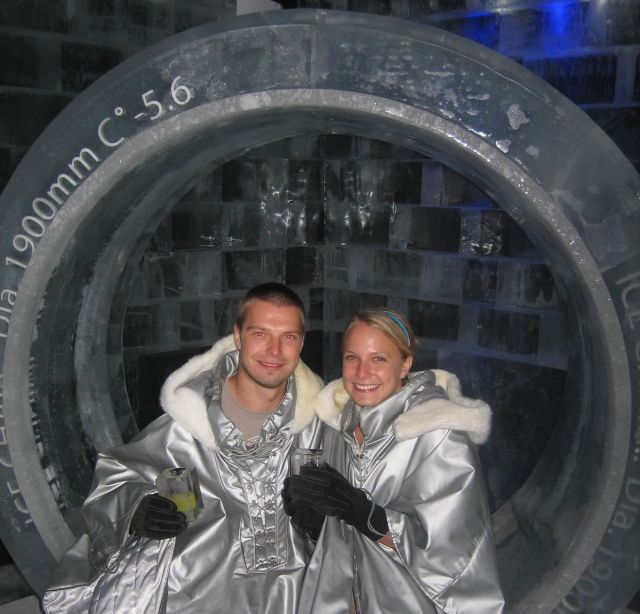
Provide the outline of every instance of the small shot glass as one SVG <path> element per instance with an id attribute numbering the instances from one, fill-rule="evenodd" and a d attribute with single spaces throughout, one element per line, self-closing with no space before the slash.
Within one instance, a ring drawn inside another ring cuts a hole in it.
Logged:
<path id="1" fill-rule="evenodd" d="M 307 466 L 320 467 L 322 460 L 322 456 L 323 452 L 322 449 L 298 448 L 292 452 L 290 459 L 290 475 L 297 475 L 301 473 L 301 468 Z"/>
<path id="2" fill-rule="evenodd" d="M 194 467 L 171 467 L 163 470 L 158 476 L 156 480 L 156 485 L 158 494 L 171 500 L 176 504 L 178 511 L 184 513 L 188 522 L 195 520 L 203 508 L 203 503 L 197 473 Z"/>

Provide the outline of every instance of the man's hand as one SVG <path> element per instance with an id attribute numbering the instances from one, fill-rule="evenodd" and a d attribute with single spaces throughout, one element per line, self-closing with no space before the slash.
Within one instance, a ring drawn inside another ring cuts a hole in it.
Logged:
<path id="1" fill-rule="evenodd" d="M 302 467 L 300 475 L 295 475 L 288 478 L 287 494 L 291 500 L 291 504 L 295 507 L 307 507 L 324 516 L 335 516 L 353 526 L 363 534 L 373 540 L 377 540 L 388 533 L 388 526 L 384 509 L 372 502 L 363 490 L 355 488 L 340 473 L 326 464 L 321 467 Z"/>
<path id="2" fill-rule="evenodd" d="M 153 539 L 165 539 L 177 536 L 186 529 L 187 524 L 185 515 L 178 511 L 174 502 L 157 494 L 152 494 L 144 497 L 134 512 L 131 522 L 131 531 L 141 536 Z"/>

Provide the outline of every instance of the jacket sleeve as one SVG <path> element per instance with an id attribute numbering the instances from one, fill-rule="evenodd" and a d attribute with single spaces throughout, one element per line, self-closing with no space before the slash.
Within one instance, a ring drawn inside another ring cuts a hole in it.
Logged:
<path id="1" fill-rule="evenodd" d="M 503 611 L 504 602 L 498 579 L 492 533 L 485 489 L 475 448 L 464 433 L 455 431 L 437 430 L 421 436 L 414 450 L 414 461 L 410 464 L 398 497 L 386 507 L 387 519 L 398 554 L 404 565 L 435 604 L 447 614 L 498 614 Z"/>
<path id="2" fill-rule="evenodd" d="M 83 506 L 83 514 L 91 544 L 89 554 L 91 565 L 99 570 L 107 570 L 112 564 L 111 559 L 132 537 L 129 530 L 132 515 L 142 498 L 146 495 L 155 491 L 155 485 L 150 476 L 135 466 L 129 466 L 115 456 L 105 454 L 101 454 L 97 461 L 92 489 Z"/>
<path id="3" fill-rule="evenodd" d="M 67 614 L 85 612 L 112 614 L 123 612 L 131 614 L 154 614 L 164 611 L 165 591 L 175 540 L 146 540 L 142 538 L 131 539 L 119 552 L 112 568 L 99 572 L 87 564 L 89 544 L 86 533 L 63 557 L 51 584 L 45 593 L 41 602 L 42 610 L 48 614 Z"/>
<path id="4" fill-rule="evenodd" d="M 87 530 L 91 541 L 90 562 L 98 570 L 109 568 L 111 558 L 133 537 L 129 532 L 131 517 L 138 504 L 145 495 L 156 492 L 155 481 L 159 471 L 166 467 L 180 465 L 172 452 L 175 441 L 181 441 L 184 431 L 165 414 L 153 422 L 131 442 L 99 454 L 90 492 L 83 506 L 83 514 Z"/>
<path id="5" fill-rule="evenodd" d="M 155 490 L 155 469 L 167 447 L 152 436 L 149 440 L 138 440 L 98 456 L 92 487 L 83 507 L 83 513 L 87 531 L 63 557 L 42 600 L 44 612 L 55 613 L 88 611 L 105 612 L 118 612 L 125 611 L 143 614 L 160 611 L 175 540 L 148 540 L 129 533 L 131 515 L 142 497 Z"/>

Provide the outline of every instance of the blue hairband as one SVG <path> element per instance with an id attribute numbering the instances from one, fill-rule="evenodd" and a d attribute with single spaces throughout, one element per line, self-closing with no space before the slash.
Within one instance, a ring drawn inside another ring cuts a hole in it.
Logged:
<path id="1" fill-rule="evenodd" d="M 380 309 L 380 311 L 386 315 L 390 319 L 396 323 L 401 329 L 406 337 L 407 343 L 411 347 L 411 341 L 409 333 L 406 327 L 401 320 L 397 317 L 391 312 L 385 309 Z"/>

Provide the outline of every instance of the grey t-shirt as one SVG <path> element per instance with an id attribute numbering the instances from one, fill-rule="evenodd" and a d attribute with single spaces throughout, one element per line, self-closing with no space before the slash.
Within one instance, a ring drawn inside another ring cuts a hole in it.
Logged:
<path id="1" fill-rule="evenodd" d="M 222 409 L 225 415 L 234 425 L 238 429 L 244 434 L 245 440 L 249 440 L 257 438 L 260 434 L 263 425 L 271 414 L 270 412 L 262 413 L 252 411 L 239 404 L 231 392 L 227 379 L 223 386 L 221 396 L 221 403 Z"/>

